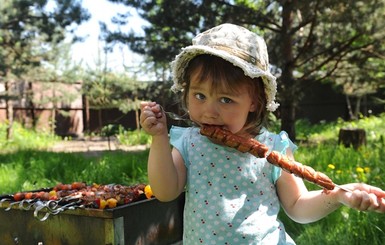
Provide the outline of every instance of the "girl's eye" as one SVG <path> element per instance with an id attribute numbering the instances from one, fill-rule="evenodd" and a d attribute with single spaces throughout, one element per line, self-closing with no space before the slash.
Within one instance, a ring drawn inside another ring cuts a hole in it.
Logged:
<path id="1" fill-rule="evenodd" d="M 224 97 L 220 99 L 221 103 L 223 103 L 227 104 L 233 102 L 232 99 L 225 97 Z"/>
<path id="2" fill-rule="evenodd" d="M 204 100 L 205 98 L 205 96 L 204 95 L 200 93 L 196 93 L 195 96 L 196 99 L 200 100 Z"/>

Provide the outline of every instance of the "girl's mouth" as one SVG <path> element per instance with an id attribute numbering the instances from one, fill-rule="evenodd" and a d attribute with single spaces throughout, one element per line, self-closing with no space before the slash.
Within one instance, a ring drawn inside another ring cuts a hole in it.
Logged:
<path id="1" fill-rule="evenodd" d="M 224 125 L 214 124 L 200 123 L 197 125 L 202 126 L 217 127 L 224 128 L 222 129 L 227 129 Z"/>

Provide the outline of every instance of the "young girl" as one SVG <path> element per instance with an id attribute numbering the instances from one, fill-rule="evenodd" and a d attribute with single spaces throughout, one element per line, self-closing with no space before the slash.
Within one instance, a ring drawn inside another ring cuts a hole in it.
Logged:
<path id="1" fill-rule="evenodd" d="M 169 201 L 174 199 L 184 191 L 186 195 L 183 242 L 188 245 L 203 244 L 294 244 L 293 240 L 286 234 L 283 226 L 277 218 L 281 206 L 292 219 L 301 223 L 308 223 L 321 219 L 343 205 L 363 211 L 385 212 L 385 192 L 378 188 L 363 184 L 348 184 L 343 186 L 354 191 L 347 192 L 337 188 L 326 193 L 322 191 L 308 191 L 302 180 L 272 165 L 264 158 L 257 158 L 248 153 L 242 153 L 211 140 L 199 134 L 199 125 L 218 125 L 240 136 L 251 137 L 268 146 L 269 150 L 278 151 L 291 157 L 296 147 L 288 138 L 285 132 L 278 134 L 271 133 L 263 126 L 269 111 L 274 111 L 279 105 L 275 102 L 276 86 L 275 78 L 269 73 L 267 50 L 263 39 L 244 28 L 230 24 L 223 24 L 200 34 L 193 39 L 193 45 L 185 48 L 173 61 L 174 90 L 182 91 L 182 102 L 191 119 L 197 126 L 188 128 L 172 127 L 170 131 L 171 149 L 167 127 L 166 117 L 160 106 L 154 102 L 142 102 L 140 121 L 144 130 L 153 137 L 148 162 L 148 178 L 154 194 L 160 201 Z"/>

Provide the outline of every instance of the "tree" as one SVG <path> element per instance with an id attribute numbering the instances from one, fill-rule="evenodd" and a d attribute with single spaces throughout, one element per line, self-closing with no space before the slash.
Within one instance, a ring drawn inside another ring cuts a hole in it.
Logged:
<path id="1" fill-rule="evenodd" d="M 385 83 L 385 45 L 384 41 L 379 43 L 374 43 L 357 52 L 353 52 L 348 55 L 345 60 L 340 63 L 341 68 L 339 73 L 334 76 L 334 80 L 336 85 L 341 88 L 346 97 L 349 114 L 351 120 L 358 119 L 362 112 L 361 107 L 361 102 L 367 98 L 367 95 L 374 94 L 381 90 Z M 381 36 L 383 39 L 385 30 L 381 32 L 373 33 L 372 36 Z M 364 109 L 363 113 L 367 116 L 368 111 Z M 376 102 L 376 98 L 374 97 L 374 102 Z M 355 107 L 353 102 L 355 99 Z M 373 19 L 373 16 L 369 17 Z"/>
<path id="2" fill-rule="evenodd" d="M 83 68 L 72 60 L 70 51 L 71 47 L 71 43 L 61 43 L 59 44 L 52 44 L 50 50 L 44 52 L 48 59 L 39 66 L 30 68 L 26 73 L 20 75 L 20 84 L 28 84 L 26 91 L 26 96 L 23 98 L 29 106 L 31 113 L 33 126 L 36 126 L 37 119 L 34 115 L 34 110 L 37 108 L 50 108 L 51 112 L 50 121 L 50 129 L 52 133 L 56 133 L 56 119 L 58 114 L 64 117 L 70 116 L 66 110 L 60 109 L 61 108 L 69 106 L 74 101 L 81 96 L 81 80 L 85 72 Z M 32 87 L 38 88 L 37 91 L 33 91 Z"/>
<path id="3" fill-rule="evenodd" d="M 138 111 L 139 107 L 139 103 L 140 91 L 147 85 L 137 81 L 126 74 L 113 72 L 102 69 L 103 70 L 91 70 L 83 77 L 83 94 L 85 95 L 85 99 L 90 108 L 97 109 L 99 113 L 98 122 L 100 130 L 104 125 L 101 111 L 104 109 L 117 108 L 124 113 L 133 110 Z M 138 117 L 136 118 L 138 128 L 139 128 L 138 121 Z"/>
<path id="4" fill-rule="evenodd" d="M 107 41 L 127 43 L 132 50 L 146 56 L 148 60 L 167 65 L 183 47 L 190 44 L 191 38 L 199 32 L 224 22 L 229 22 L 242 25 L 254 30 L 264 36 L 267 41 L 270 55 L 270 62 L 280 70 L 279 79 L 279 100 L 281 104 L 279 113 L 281 118 L 281 128 L 289 133 L 290 137 L 295 140 L 296 135 L 295 131 L 296 109 L 305 89 L 315 82 L 327 81 L 334 81 L 333 76 L 347 68 L 340 64 L 348 61 L 353 53 L 365 56 L 367 61 L 372 55 L 364 51 L 372 45 L 379 46 L 383 39 L 384 19 L 384 0 L 356 1 L 343 0 L 339 1 L 327 0 L 297 1 L 299 0 L 263 1 L 239 0 L 232 1 L 218 0 L 189 1 L 185 0 L 179 1 L 165 0 L 161 1 L 149 0 L 145 1 L 131 0 L 110 0 L 108 1 L 123 3 L 137 9 L 141 17 L 148 21 L 150 25 L 143 28 L 145 35 L 141 36 L 134 33 L 109 32 Z M 116 17 L 116 24 L 126 24 L 128 15 L 122 13 Z M 376 33 L 383 33 L 380 35 L 372 35 Z"/>
<path id="5" fill-rule="evenodd" d="M 13 119 L 12 104 L 13 94 L 17 87 L 18 78 L 32 68 L 40 66 L 43 63 L 48 61 L 47 51 L 55 44 L 59 43 L 65 38 L 66 34 L 74 31 L 77 24 L 88 19 L 89 15 L 85 10 L 81 8 L 81 3 L 75 0 L 57 0 L 53 1 L 43 0 L 38 1 L 26 0 L 3 0 L 0 6 L 0 60 L 0 76 L 5 88 L 5 92 L 0 99 L 5 100 L 6 105 L 8 129 L 7 134 L 8 140 L 12 135 L 12 125 Z M 78 40 L 75 36 L 73 41 Z M 49 7 L 52 2 L 53 6 Z"/>
<path id="6" fill-rule="evenodd" d="M 293 45 L 293 60 L 295 73 L 293 84 L 299 88 L 286 95 L 302 97 L 301 91 L 314 82 L 330 82 L 342 88 L 347 97 L 353 96 L 357 98 L 356 113 L 358 113 L 360 98 L 378 90 L 381 79 L 377 79 L 382 70 L 379 61 L 381 56 L 384 52 L 383 42 L 384 34 L 384 0 L 367 2 L 357 1 L 353 2 L 347 1 L 325 1 L 311 8 L 313 13 L 308 16 L 302 14 L 303 10 L 296 13 L 297 17 L 292 17 L 293 24 L 291 30 L 298 30 L 304 38 L 299 35 L 293 41 L 299 45 Z M 283 101 L 288 101 L 288 105 L 291 99 L 283 97 Z M 286 77 L 282 77 L 282 82 L 287 81 Z M 370 52 L 374 48 L 378 53 Z M 300 23 L 311 23 L 305 26 Z"/>
<path id="7" fill-rule="evenodd" d="M 103 109 L 108 109 L 115 108 L 119 109 L 122 113 L 126 113 L 130 111 L 135 111 L 136 117 L 136 128 L 140 129 L 139 120 L 139 111 L 140 107 L 139 105 L 140 101 L 147 99 L 160 101 L 161 104 L 164 104 L 166 99 L 170 100 L 171 93 L 163 93 L 163 87 L 165 83 L 149 82 L 138 81 L 136 78 L 128 75 L 124 72 L 119 73 L 110 71 L 104 69 L 88 70 L 83 78 L 83 94 L 88 108 L 94 109 L 98 110 L 98 121 L 99 129 L 101 129 L 105 126 L 101 113 Z"/>

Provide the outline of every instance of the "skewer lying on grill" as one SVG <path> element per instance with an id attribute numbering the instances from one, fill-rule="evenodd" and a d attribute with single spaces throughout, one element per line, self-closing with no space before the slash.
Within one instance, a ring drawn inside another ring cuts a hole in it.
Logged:
<path id="1" fill-rule="evenodd" d="M 210 138 L 217 141 L 221 142 L 225 145 L 238 150 L 244 153 L 248 152 L 253 155 L 261 158 L 266 157 L 267 161 L 272 164 L 281 168 L 284 170 L 313 183 L 314 183 L 328 190 L 333 190 L 335 187 L 335 185 L 331 179 L 326 175 L 320 172 L 316 171 L 312 168 L 290 159 L 286 156 L 276 151 L 272 151 L 267 157 L 268 147 L 254 139 L 241 137 L 232 133 L 228 130 L 222 128 L 218 126 L 209 126 L 205 125 L 201 127 L 200 132 L 201 134 Z"/>
<path id="2" fill-rule="evenodd" d="M 25 200 L 56 201 L 65 204 L 80 200 L 80 203 L 85 206 L 103 209 L 108 207 L 113 208 L 119 205 L 126 204 L 137 201 L 144 198 L 144 190 L 146 185 L 141 184 L 130 186 L 125 186 L 117 184 L 101 185 L 94 184 L 89 186 L 82 182 L 74 182 L 71 184 L 62 184 L 60 183 L 51 189 L 32 192 L 19 192 L 12 195 L 14 202 L 19 202 Z"/>
<path id="3" fill-rule="evenodd" d="M 13 208 L 17 208 L 21 210 L 34 210 L 34 217 L 41 221 L 45 221 L 51 214 L 55 215 L 66 210 L 71 210 L 79 208 L 96 208 L 101 209 L 110 208 L 114 208 L 119 205 L 127 204 L 153 197 L 151 189 L 149 185 L 139 184 L 128 186 L 117 184 L 102 185 L 94 184 L 89 186 L 82 182 L 74 182 L 71 184 L 64 184 L 60 183 L 52 188 L 47 188 L 37 191 L 19 192 L 12 195 L 8 195 L 0 197 L 0 208 L 4 207 L 6 212 Z"/>

